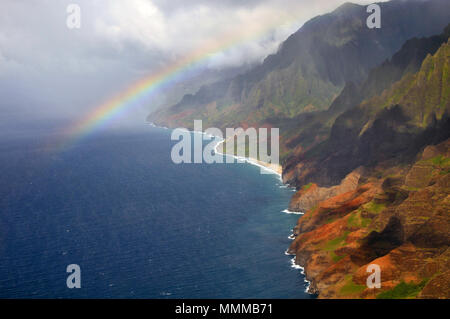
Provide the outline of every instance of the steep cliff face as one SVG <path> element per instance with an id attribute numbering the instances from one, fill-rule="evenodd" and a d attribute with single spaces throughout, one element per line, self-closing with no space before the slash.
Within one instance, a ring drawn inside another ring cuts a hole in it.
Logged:
<path id="1" fill-rule="evenodd" d="M 413 74 L 419 71 L 423 61 L 428 54 L 434 55 L 441 45 L 446 42 L 450 35 L 450 26 L 448 26 L 442 34 L 430 37 L 418 38 L 414 38 L 407 41 L 398 52 L 378 66 L 371 70 L 366 80 L 359 85 L 352 82 L 348 82 L 340 94 L 326 111 L 312 113 L 305 116 L 299 116 L 295 118 L 295 124 L 290 128 L 290 123 L 279 121 L 275 124 L 283 128 L 286 150 L 290 156 L 287 156 L 286 167 L 290 166 L 292 162 L 298 162 L 296 158 L 297 152 L 304 153 L 316 146 L 330 137 L 332 127 L 337 117 L 345 112 L 354 108 L 362 102 L 380 94 L 402 78 L 405 74 Z M 287 168 L 286 173 L 291 172 Z"/>
<path id="2" fill-rule="evenodd" d="M 187 95 L 177 104 L 150 115 L 150 121 L 176 127 L 184 126 L 191 128 L 194 119 L 203 119 L 205 126 L 226 127 L 236 127 L 243 123 L 257 126 L 271 119 L 291 119 L 301 114 L 319 110 L 326 110 L 348 81 L 358 83 L 364 80 L 371 69 L 396 52 L 407 39 L 417 36 L 426 36 L 439 33 L 449 21 L 450 4 L 446 0 L 424 1 L 413 0 L 406 3 L 402 1 L 393 1 L 381 4 L 383 15 L 383 29 L 369 30 L 366 25 L 367 12 L 365 6 L 347 3 L 331 13 L 317 17 L 309 21 L 298 31 L 289 37 L 281 46 L 277 53 L 266 58 L 262 64 L 238 76 L 203 87 L 194 95 Z"/>
<path id="3" fill-rule="evenodd" d="M 361 173 L 357 170 L 356 170 L 345 177 L 339 185 L 328 188 L 323 187 L 319 187 L 315 184 L 311 183 L 302 187 L 292 198 L 289 207 L 289 211 L 303 212 L 307 211 L 326 199 L 332 197 L 351 191 L 355 190 L 357 188 L 361 175 Z"/>
<path id="4" fill-rule="evenodd" d="M 401 1 L 382 3 L 383 29 L 369 31 L 363 26 L 364 7 L 348 3 L 332 13 L 312 19 L 282 45 L 278 53 L 267 58 L 263 64 L 239 76 L 203 87 L 194 95 L 186 95 L 178 105 L 152 115 L 151 120 L 165 125 L 191 128 L 194 119 L 204 119 L 204 127 L 279 127 L 281 134 L 281 154 L 283 166 L 283 181 L 296 186 L 298 190 L 291 200 L 289 210 L 305 212 L 294 229 L 295 239 L 288 251 L 296 256 L 296 262 L 305 267 L 307 278 L 312 281 L 311 290 L 323 298 L 450 298 L 450 226 L 450 153 L 450 25 L 441 35 L 409 39 L 413 36 L 428 35 L 440 32 L 450 21 L 450 1 Z M 368 264 L 378 264 L 381 269 L 382 289 L 369 289 L 366 285 Z"/>
<path id="5" fill-rule="evenodd" d="M 449 137 L 450 131 L 450 93 L 449 60 L 450 43 L 445 42 L 434 55 L 428 55 L 422 63 L 419 71 L 413 74 L 407 73 L 397 82 L 380 94 L 364 101 L 360 104 L 338 116 L 333 125 L 328 139 L 308 150 L 292 156 L 286 161 L 284 178 L 287 182 L 300 186 L 313 182 L 326 186 L 338 184 L 346 175 L 359 166 L 366 166 L 371 167 L 383 161 L 389 160 L 399 163 L 407 163 L 412 160 L 419 150 L 429 144 L 435 144 Z"/>
<path id="6" fill-rule="evenodd" d="M 412 166 L 387 167 L 383 164 L 376 168 L 385 175 L 380 177 L 376 171 L 364 179 L 356 189 L 327 199 L 319 203 L 300 218 L 294 231 L 295 238 L 288 252 L 296 255 L 296 262 L 305 267 L 307 278 L 312 281 L 311 290 L 323 298 L 450 298 L 449 274 L 450 260 L 450 214 L 450 139 L 436 146 L 428 146 L 417 161 Z M 371 289 L 366 286 L 367 268 L 369 264 L 378 264 L 381 270 L 381 289 Z"/>
<path id="7" fill-rule="evenodd" d="M 360 166 L 357 184 L 348 189 L 342 187 L 348 177 L 338 186 L 320 187 L 314 184 L 299 190 L 292 199 L 291 208 L 309 209 L 294 229 L 295 240 L 288 251 L 296 255 L 296 262 L 305 267 L 308 279 L 312 281 L 311 290 L 323 298 L 450 298 L 449 280 L 450 208 L 450 134 L 449 119 L 450 109 L 449 92 L 450 42 L 444 42 L 434 55 L 428 54 L 415 74 L 408 73 L 381 94 L 365 101 L 350 111 L 344 113 L 336 119 L 328 141 L 314 150 L 314 155 L 309 158 L 307 153 L 296 165 L 302 175 L 294 176 L 297 181 L 312 179 L 333 183 L 333 178 L 340 181 L 340 174 Z M 368 276 L 367 269 L 370 264 L 380 265 L 382 286 L 379 290 L 367 288 L 366 281 Z M 424 150 L 417 159 L 418 149 Z M 427 146 L 443 140 L 440 144 Z M 340 186 L 342 191 L 335 193 Z"/>

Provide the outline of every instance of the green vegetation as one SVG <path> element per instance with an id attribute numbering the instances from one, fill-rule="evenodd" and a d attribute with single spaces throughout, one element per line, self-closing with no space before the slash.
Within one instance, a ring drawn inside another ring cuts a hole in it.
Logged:
<path id="1" fill-rule="evenodd" d="M 303 186 L 302 189 L 303 191 L 307 191 L 313 184 L 314 183 L 310 183 L 308 184 Z"/>
<path id="2" fill-rule="evenodd" d="M 356 219 L 357 219 L 357 213 L 352 213 L 348 219 L 347 221 L 347 225 L 350 227 L 358 227 L 359 225 L 359 224 Z"/>
<path id="3" fill-rule="evenodd" d="M 364 228 L 368 227 L 371 223 L 373 221 L 369 218 L 365 218 L 361 217 L 361 227 Z"/>
<path id="4" fill-rule="evenodd" d="M 377 295 L 377 299 L 406 299 L 415 298 L 423 288 L 424 288 L 428 281 L 427 279 L 423 279 L 421 283 L 417 284 L 413 283 L 406 283 L 403 281 L 392 289 L 381 293 Z"/>
<path id="5" fill-rule="evenodd" d="M 331 217 L 330 217 L 326 220 L 325 224 L 329 224 L 337 220 L 337 218 Z"/>
<path id="6" fill-rule="evenodd" d="M 326 251 L 330 251 L 334 252 L 337 249 L 345 245 L 345 241 L 347 237 L 350 232 L 348 231 L 346 231 L 343 235 L 327 242 L 324 246 L 323 249 Z"/>
<path id="7" fill-rule="evenodd" d="M 334 251 L 332 252 L 331 253 L 331 257 L 334 262 L 337 262 L 344 258 L 346 255 L 347 254 L 341 255 L 337 255 Z"/>
<path id="8" fill-rule="evenodd" d="M 363 207 L 370 212 L 376 213 L 380 213 L 386 206 L 385 204 L 381 203 L 376 203 L 373 201 L 372 201 L 368 203 Z"/>
<path id="9" fill-rule="evenodd" d="M 408 186 L 403 185 L 402 188 L 406 190 L 411 192 L 418 191 L 422 188 L 418 187 Z"/>
<path id="10" fill-rule="evenodd" d="M 338 255 L 334 252 L 339 248 L 345 246 L 345 242 L 347 237 L 350 232 L 346 231 L 342 236 L 338 237 L 327 242 L 322 248 L 324 250 L 330 252 L 330 256 L 333 261 L 337 262 L 346 256 L 345 254 L 343 255 Z"/>
<path id="11" fill-rule="evenodd" d="M 353 276 L 351 275 L 347 275 L 346 278 L 347 283 L 341 288 L 340 293 L 344 294 L 345 295 L 351 295 L 358 294 L 365 290 L 367 286 L 363 285 L 359 285 L 354 283 L 352 279 L 353 279 Z"/>
<path id="12" fill-rule="evenodd" d="M 448 158 L 442 155 L 439 155 L 429 160 L 434 164 L 432 165 L 439 166 L 440 168 L 444 168 L 450 166 L 450 158 Z"/>
<path id="13" fill-rule="evenodd" d="M 373 220 L 369 218 L 365 218 L 361 216 L 361 212 L 360 211 L 356 211 L 350 215 L 347 221 L 347 226 L 350 227 L 357 227 L 366 228 L 372 221 Z"/>

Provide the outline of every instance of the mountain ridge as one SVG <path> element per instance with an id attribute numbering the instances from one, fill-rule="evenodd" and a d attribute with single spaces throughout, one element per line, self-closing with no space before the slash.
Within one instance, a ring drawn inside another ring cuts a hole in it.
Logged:
<path id="1" fill-rule="evenodd" d="M 435 68 L 436 62 L 434 57 L 429 54 L 422 63 L 421 72 L 414 74 L 406 73 L 402 79 L 380 95 L 365 101 L 338 116 L 332 126 L 329 138 L 302 154 L 289 159 L 287 163 L 292 163 L 297 169 L 287 164 L 285 168 L 285 181 L 294 184 L 301 185 L 313 182 L 328 186 L 338 183 L 347 174 L 360 165 L 371 166 L 382 160 L 394 158 L 398 155 L 403 157 L 398 161 L 407 163 L 426 145 L 439 142 L 448 137 L 450 107 L 448 99 L 447 87 L 449 86 L 447 74 L 448 61 L 441 65 L 442 69 L 440 74 L 428 74 Z M 446 59 L 445 55 L 448 50 L 448 44 L 442 46 L 435 55 L 442 60 Z M 441 87 L 440 91 L 435 93 L 432 98 L 425 89 L 432 90 L 432 87 Z M 440 107 L 434 114 L 434 106 L 423 106 L 439 102 Z M 444 101 L 434 101 L 437 97 L 443 96 Z M 431 85 L 430 78 L 437 82 Z M 424 82 L 424 76 L 429 78 Z M 418 118 L 419 112 L 422 117 Z"/>
<path id="2" fill-rule="evenodd" d="M 381 4 L 383 21 L 381 30 L 361 30 L 362 6 L 346 3 L 331 13 L 313 18 L 283 43 L 277 53 L 266 58 L 263 64 L 234 78 L 203 87 L 195 94 L 185 96 L 181 102 L 149 117 L 158 124 L 191 128 L 194 119 L 203 119 L 205 128 L 210 127 L 280 127 L 280 151 L 283 168 L 283 182 L 295 186 L 297 190 L 290 203 L 289 210 L 305 212 L 293 230 L 295 239 L 289 249 L 298 264 L 305 267 L 307 279 L 311 281 L 311 292 L 319 294 L 319 298 L 450 298 L 449 246 L 450 236 L 449 196 L 450 118 L 450 1 L 410 1 L 396 0 Z M 380 265 L 382 273 L 382 288 L 374 290 L 366 287 L 367 267 L 372 262 Z M 360 60 L 362 53 L 374 49 L 377 54 L 367 56 L 370 61 Z M 374 32 L 365 40 L 366 32 Z"/>
<path id="3" fill-rule="evenodd" d="M 267 118 L 276 117 L 292 118 L 299 114 L 327 109 L 349 81 L 359 82 L 363 80 L 371 68 L 377 65 L 397 51 L 403 42 L 414 36 L 425 36 L 439 33 L 449 21 L 445 8 L 450 12 L 450 6 L 446 1 L 409 1 L 407 10 L 402 2 L 380 2 L 383 14 L 383 29 L 370 30 L 366 27 L 365 20 L 368 15 L 364 6 L 344 4 L 336 11 L 316 17 L 307 22 L 296 32 L 287 38 L 281 45 L 277 53 L 267 57 L 262 64 L 229 80 L 218 82 L 208 86 L 204 86 L 195 94 L 186 96 L 176 105 L 151 114 L 148 118 L 153 122 L 167 126 L 192 128 L 194 119 L 202 119 L 206 127 L 235 127 L 245 123 L 256 126 L 263 124 Z"/>

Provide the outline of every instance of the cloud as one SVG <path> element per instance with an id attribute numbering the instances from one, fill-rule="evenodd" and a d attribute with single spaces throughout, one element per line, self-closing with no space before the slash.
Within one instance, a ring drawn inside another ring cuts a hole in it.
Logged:
<path id="1" fill-rule="evenodd" d="M 3 114 L 18 114 L 31 117 L 61 116 L 74 117 L 89 110 L 141 78 L 165 67 L 194 52 L 198 52 L 206 57 L 204 67 L 219 69 L 257 62 L 276 50 L 280 43 L 311 17 L 331 10 L 345 1 L 339 0 L 318 0 L 314 1 L 300 0 L 223 0 L 219 1 L 203 0 L 65 0 L 57 1 L 49 0 L 31 1 L 1 0 L 0 6 L 0 108 Z M 66 9 L 70 3 L 77 3 L 81 9 L 81 29 L 68 29 L 66 25 L 67 14 Z"/>

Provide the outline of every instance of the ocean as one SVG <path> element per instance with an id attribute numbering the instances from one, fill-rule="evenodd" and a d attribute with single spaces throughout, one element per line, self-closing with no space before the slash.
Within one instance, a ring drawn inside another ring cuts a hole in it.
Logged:
<path id="1" fill-rule="evenodd" d="M 291 231 L 299 216 L 284 213 L 293 191 L 283 185 L 277 175 L 262 175 L 258 167 L 248 164 L 173 164 L 170 157 L 171 148 L 176 143 L 170 140 L 171 131 L 145 125 L 132 130 L 106 130 L 93 134 L 64 150 L 54 150 L 44 147 L 49 134 L 39 130 L 3 136 L 0 140 L 0 298 L 314 298 L 305 292 L 307 285 L 300 270 L 292 267 L 292 257 L 284 254 L 290 243 Z M 66 284 L 68 264 L 78 264 L 81 270 L 81 288 L 69 289 Z"/>

